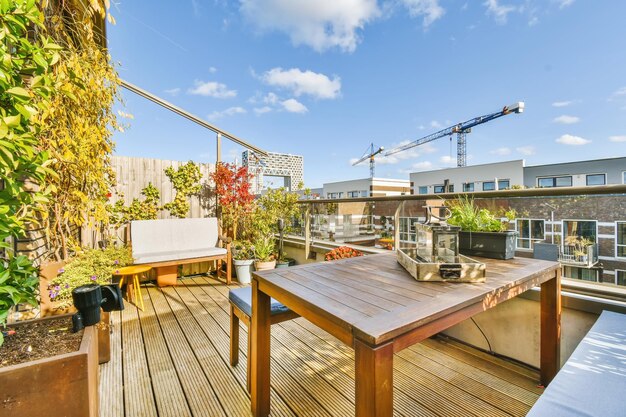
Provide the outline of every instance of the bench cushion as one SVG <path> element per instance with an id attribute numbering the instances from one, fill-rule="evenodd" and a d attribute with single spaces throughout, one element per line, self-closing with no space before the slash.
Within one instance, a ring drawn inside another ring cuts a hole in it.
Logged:
<path id="1" fill-rule="evenodd" d="M 536 417 L 543 416 L 626 416 L 623 396 L 626 391 L 626 315 L 604 311 L 582 341 L 527 415 Z"/>
<path id="2" fill-rule="evenodd" d="M 234 304 L 248 316 L 251 317 L 252 313 L 251 301 L 252 293 L 252 287 L 243 287 L 241 288 L 233 289 L 229 290 L 229 300 Z M 272 298 L 271 301 L 271 307 L 270 307 L 272 315 L 283 313 L 290 311 L 287 307 Z"/>
<path id="3" fill-rule="evenodd" d="M 135 264 L 148 264 L 169 261 L 173 261 L 216 256 L 223 256 L 227 254 L 227 250 L 222 248 L 207 248 L 203 249 L 178 251 L 166 251 L 151 253 L 145 253 L 137 256 L 133 259 Z"/>
<path id="4" fill-rule="evenodd" d="M 218 224 L 216 218 L 191 218 L 186 219 L 139 220 L 131 222 L 131 244 L 133 257 L 138 264 L 145 263 L 178 260 L 225 254 L 227 250 L 218 248 Z"/>

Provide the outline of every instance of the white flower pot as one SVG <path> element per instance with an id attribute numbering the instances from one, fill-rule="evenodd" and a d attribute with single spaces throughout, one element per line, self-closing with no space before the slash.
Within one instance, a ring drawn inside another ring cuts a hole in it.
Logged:
<path id="1" fill-rule="evenodd" d="M 251 276 L 252 266 L 255 260 L 233 260 L 235 268 L 238 282 L 242 284 L 249 284 L 251 281 Z"/>

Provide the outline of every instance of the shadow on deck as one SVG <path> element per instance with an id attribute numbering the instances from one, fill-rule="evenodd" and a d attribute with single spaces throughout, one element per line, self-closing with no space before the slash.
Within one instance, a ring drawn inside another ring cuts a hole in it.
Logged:
<path id="1" fill-rule="evenodd" d="M 102 417 L 137 416 L 225 416 L 239 417 L 250 415 L 250 399 L 245 387 L 247 329 L 242 326 L 240 364 L 234 368 L 229 365 L 229 321 L 228 286 L 211 278 L 200 277 L 179 280 L 179 286 L 160 289 L 150 285 L 142 287 L 145 309 L 144 313 L 127 302 L 125 311 L 111 314 L 114 327 L 111 342 L 111 362 L 100 366 L 100 413 Z M 402 351 L 394 356 L 394 416 L 490 416 L 525 415 L 541 393 L 536 372 L 448 340 L 435 337 Z M 354 416 L 354 351 L 307 321 L 300 318 L 272 326 L 272 409 L 271 416 Z"/>

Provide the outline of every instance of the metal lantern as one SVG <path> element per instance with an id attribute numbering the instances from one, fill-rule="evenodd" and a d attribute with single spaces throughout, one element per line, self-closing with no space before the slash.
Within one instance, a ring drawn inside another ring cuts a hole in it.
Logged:
<path id="1" fill-rule="evenodd" d="M 416 222 L 411 226 L 415 228 L 416 236 L 415 244 L 402 247 L 396 252 L 398 261 L 417 281 L 479 282 L 485 282 L 485 265 L 472 259 L 459 254 L 459 235 L 460 227 L 448 225 L 446 221 L 451 215 L 450 209 L 444 206 L 426 206 L 426 219 L 424 223 Z"/>
<path id="2" fill-rule="evenodd" d="M 459 235 L 460 227 L 447 225 L 446 221 L 450 216 L 450 210 L 444 206 L 426 206 L 427 214 L 426 223 L 414 223 L 417 237 L 417 254 L 429 262 L 458 262 L 457 258 L 459 254 Z M 432 211 L 437 210 L 437 215 Z"/>

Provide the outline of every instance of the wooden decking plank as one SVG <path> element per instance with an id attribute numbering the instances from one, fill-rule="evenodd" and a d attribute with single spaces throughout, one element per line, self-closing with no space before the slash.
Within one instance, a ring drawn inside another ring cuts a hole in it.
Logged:
<path id="1" fill-rule="evenodd" d="M 529 367 L 499 358 L 460 342 L 454 340 L 444 335 L 437 337 L 438 346 L 443 347 L 453 355 L 460 358 L 468 358 L 464 362 L 471 363 L 482 364 L 484 367 L 487 363 L 491 363 L 495 364 L 497 368 L 503 368 L 521 375 L 525 378 L 533 381 L 535 385 L 539 382 L 539 371 Z M 541 389 L 538 393 L 542 393 Z"/>
<path id="2" fill-rule="evenodd" d="M 273 336 L 272 339 L 272 358 L 280 357 L 280 362 L 272 362 L 272 373 L 276 368 L 281 368 L 295 380 L 300 386 L 299 390 L 304 390 L 314 399 L 318 402 L 317 407 L 321 407 L 325 408 L 329 415 L 337 416 L 354 415 L 354 404 L 349 401 L 344 397 L 315 372 L 286 348 Z M 221 312 L 216 312 L 213 316 L 225 329 L 229 328 L 228 301 L 225 295 L 212 286 L 208 286 L 204 288 L 207 294 L 212 298 L 213 302 L 221 307 Z M 242 343 L 247 341 L 247 334 L 242 339 Z"/>
<path id="3" fill-rule="evenodd" d="M 439 338 L 436 340 L 428 339 L 423 342 L 424 345 L 450 356 L 477 369 L 479 369 L 506 380 L 524 389 L 535 393 L 539 395 L 543 392 L 543 389 L 538 387 L 539 379 L 538 373 L 535 373 L 534 377 L 530 377 L 519 371 L 521 369 L 526 369 L 521 366 L 508 361 L 496 358 L 491 355 L 485 354 L 485 356 L 490 356 L 498 361 L 487 360 L 487 358 L 481 358 L 467 351 L 458 348 L 454 345 L 447 343 L 447 338 Z M 476 348 L 474 352 L 480 352 Z"/>
<path id="4" fill-rule="evenodd" d="M 168 303 L 163 292 L 156 288 L 149 288 L 148 292 L 169 347 L 171 357 L 192 413 L 195 415 L 226 416 L 209 381 L 193 352 Z"/>
<path id="5" fill-rule="evenodd" d="M 157 319 L 151 299 L 146 295 L 146 290 L 142 288 L 142 293 L 145 311 L 138 311 L 140 320 L 148 366 L 152 383 L 157 409 L 160 416 L 192 416 L 191 412 L 168 348 L 168 342 L 163 335 L 161 326 Z"/>
<path id="6" fill-rule="evenodd" d="M 398 354 L 399 356 L 442 379 L 451 383 L 457 387 L 466 391 L 501 409 L 510 414 L 517 415 L 527 412 L 529 408 L 525 403 L 510 397 L 503 393 L 479 382 L 475 380 L 469 375 L 457 371 L 445 366 L 417 353 L 410 349 L 406 349 Z"/>
<path id="7" fill-rule="evenodd" d="M 110 362 L 103 364 L 99 367 L 99 400 L 100 404 L 99 408 L 101 417 L 124 417 L 124 398 L 122 360 L 121 319 L 121 312 L 110 312 L 110 323 L 111 327 L 110 340 Z"/>
<path id="8" fill-rule="evenodd" d="M 229 364 L 229 323 L 225 327 L 217 321 L 214 316 L 222 310 L 203 289 L 208 283 L 202 279 L 192 278 L 193 285 L 186 286 L 205 310 L 205 314 L 195 315 L 198 323 L 205 333 L 211 340 L 225 363 Z M 275 384 L 271 387 L 272 409 L 272 416 L 316 415 L 325 416 L 329 414 L 318 413 L 319 405 L 311 402 L 311 398 L 300 393 L 283 392 L 279 395 L 276 391 Z M 245 391 L 246 365 L 244 360 L 240 359 L 239 365 L 235 367 L 228 366 L 236 376 Z M 276 373 L 276 384 L 280 379 L 281 385 L 288 386 L 297 383 L 290 376 L 279 368 Z M 240 354 L 240 358 L 245 358 L 245 346 L 242 342 L 242 350 Z"/>
<path id="9" fill-rule="evenodd" d="M 219 400 L 227 415 L 235 417 L 241 417 L 251 415 L 248 397 L 235 377 L 228 369 L 225 362 L 221 358 L 212 343 L 208 342 L 205 334 L 194 319 L 190 310 L 199 306 L 197 301 L 183 285 L 176 288 L 167 288 L 163 290 L 180 326 L 183 330 L 195 355 L 203 369 L 206 375 L 210 375 L 209 380 Z M 185 308 L 177 308 L 176 305 L 184 305 Z"/>
<path id="10" fill-rule="evenodd" d="M 124 407 L 126 416 L 157 416 L 158 414 L 153 394 L 140 324 L 136 307 L 129 303 L 125 303 L 125 308 L 122 312 L 122 356 L 124 380 Z"/>

